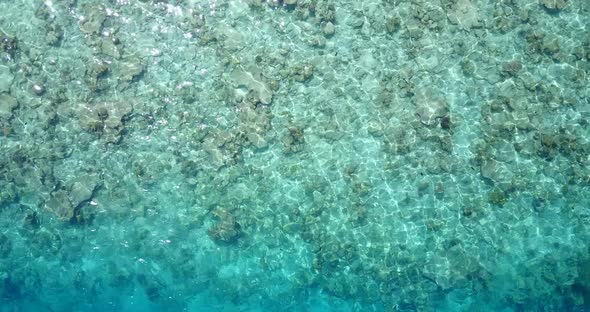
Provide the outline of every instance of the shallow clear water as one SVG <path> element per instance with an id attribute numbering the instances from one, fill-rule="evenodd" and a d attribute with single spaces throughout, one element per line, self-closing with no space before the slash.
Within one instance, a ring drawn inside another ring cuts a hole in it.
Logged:
<path id="1" fill-rule="evenodd" d="M 267 2 L 258 0 L 112 0 L 14 1 L 0 0 L 0 311 L 590 311 L 590 87 L 590 2 L 583 0 L 412 0 L 298 0 Z"/>

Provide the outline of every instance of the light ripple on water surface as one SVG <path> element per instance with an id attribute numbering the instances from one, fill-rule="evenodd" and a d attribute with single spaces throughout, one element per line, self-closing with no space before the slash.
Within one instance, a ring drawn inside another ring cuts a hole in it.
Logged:
<path id="1" fill-rule="evenodd" d="M 588 85 L 590 42 L 587 31 L 590 9 L 584 0 L 491 2 L 478 0 L 438 1 L 332 1 L 328 0 L 238 1 L 21 1 L 0 1 L 0 156 L 0 261 L 2 306 L 29 311 L 95 310 L 368 311 L 547 309 L 583 311 L 590 305 L 589 206 L 590 161 Z"/>

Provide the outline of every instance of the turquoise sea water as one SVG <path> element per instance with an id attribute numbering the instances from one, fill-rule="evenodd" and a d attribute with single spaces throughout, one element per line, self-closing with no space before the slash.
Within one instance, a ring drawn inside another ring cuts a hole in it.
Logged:
<path id="1" fill-rule="evenodd" d="M 177 0 L 0 0 L 0 311 L 590 311 L 590 1 L 584 0 Z"/>

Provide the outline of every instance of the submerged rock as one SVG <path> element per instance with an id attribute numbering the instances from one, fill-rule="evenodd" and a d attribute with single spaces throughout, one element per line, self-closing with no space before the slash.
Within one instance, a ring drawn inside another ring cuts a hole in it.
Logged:
<path id="1" fill-rule="evenodd" d="M 74 211 L 75 207 L 71 202 L 66 191 L 60 190 L 61 191 L 54 192 L 49 200 L 45 202 L 44 207 L 47 210 L 51 212 L 59 218 L 64 221 L 69 221 L 74 215 Z"/>
<path id="2" fill-rule="evenodd" d="M 474 28 L 481 26 L 480 16 L 476 5 L 475 5 L 469 0 L 458 0 L 451 9 L 447 12 L 447 16 L 450 22 L 457 25 L 463 29 L 467 29 Z"/>
<path id="3" fill-rule="evenodd" d="M 6 258 L 10 253 L 12 249 L 12 241 L 4 234 L 0 233 L 0 258 Z"/>
<path id="4" fill-rule="evenodd" d="M 438 123 L 438 119 L 442 118 L 448 114 L 448 104 L 442 97 L 436 96 L 431 95 L 430 92 L 424 92 L 417 95 L 415 100 L 416 110 L 416 115 L 422 124 L 429 126 L 434 125 Z"/>
<path id="5" fill-rule="evenodd" d="M 7 94 L 0 94 L 0 120 L 4 119 L 6 120 L 11 118 L 13 110 L 17 108 L 18 104 L 17 100 L 13 97 Z"/>
<path id="6" fill-rule="evenodd" d="M 255 147 L 260 150 L 268 147 L 268 143 L 263 136 L 258 133 L 254 132 L 250 132 L 248 133 L 247 134 L 247 138 L 250 143 Z"/>
<path id="7" fill-rule="evenodd" d="M 324 26 L 323 24 L 322 30 L 324 34 L 324 35 L 328 37 L 333 35 L 335 32 L 335 27 L 333 23 L 329 22 L 327 22 Z"/>
<path id="8" fill-rule="evenodd" d="M 58 254 L 64 244 L 61 237 L 56 231 L 43 228 L 36 232 L 35 231 L 35 235 L 30 238 L 30 250 L 35 257 L 36 257 L 48 254 L 54 255 Z"/>
<path id="9" fill-rule="evenodd" d="M 82 10 L 84 14 L 80 20 L 80 28 L 84 33 L 89 34 L 99 34 L 106 19 L 107 15 L 105 7 L 99 4 L 86 4 L 82 6 Z"/>
<path id="10" fill-rule="evenodd" d="M 95 176 L 89 176 L 85 175 L 79 177 L 72 182 L 68 196 L 71 202 L 77 207 L 91 200 L 94 193 L 98 187 L 98 178 Z"/>
<path id="11" fill-rule="evenodd" d="M 18 50 L 18 48 L 17 39 L 8 35 L 4 33 L 0 30 L 0 59 L 4 61 L 10 61 L 14 60 L 15 57 Z"/>
<path id="12" fill-rule="evenodd" d="M 208 231 L 208 236 L 214 241 L 218 243 L 224 243 L 229 244 L 237 242 L 242 233 L 240 224 L 236 220 L 232 213 L 228 210 L 224 208 L 218 208 L 213 211 L 213 215 L 218 219 L 217 223 L 212 226 Z"/>
<path id="13" fill-rule="evenodd" d="M 290 127 L 286 133 L 283 136 L 281 141 L 282 141 L 285 153 L 289 154 L 292 153 L 296 153 L 302 151 L 304 147 L 305 142 L 304 135 L 304 130 L 299 127 Z"/>
<path id="14" fill-rule="evenodd" d="M 107 143 L 112 143 L 117 144 L 121 139 L 121 137 L 124 132 L 124 125 L 128 117 L 133 111 L 133 102 L 128 100 L 126 101 L 122 100 L 120 101 L 99 103 L 95 105 L 89 104 L 81 106 L 78 112 L 81 127 L 88 131 L 88 132 L 95 133 L 103 137 Z"/>
<path id="15" fill-rule="evenodd" d="M 561 10 L 567 6 L 567 4 L 568 0 L 540 0 L 540 2 L 543 6 L 545 9 L 554 11 Z"/>
<path id="16" fill-rule="evenodd" d="M 10 71 L 10 68 L 6 66 L 0 65 L 0 93 L 2 92 L 6 92 L 10 91 L 10 88 L 14 79 L 14 77 Z"/>
<path id="17" fill-rule="evenodd" d="M 139 58 L 129 58 L 119 63 L 114 72 L 114 73 L 121 81 L 125 82 L 129 82 L 133 80 L 142 75 L 144 70 L 144 66 Z"/>
<path id="18" fill-rule="evenodd" d="M 252 67 L 247 69 L 243 68 L 239 68 L 234 70 L 230 73 L 230 79 L 234 87 L 238 89 L 245 89 L 245 93 L 249 93 L 254 94 L 255 98 L 261 103 L 267 105 L 271 103 L 272 99 L 272 92 L 269 86 L 263 81 L 261 72 L 257 67 Z"/>
<path id="19" fill-rule="evenodd" d="M 44 94 L 46 90 L 44 85 L 42 84 L 38 84 L 36 83 L 32 85 L 31 90 L 35 95 L 40 96 Z"/>
<path id="20" fill-rule="evenodd" d="M 295 81 L 300 82 L 304 82 L 310 79 L 313 75 L 314 70 L 314 66 L 310 64 L 305 64 L 303 65 L 298 65 L 291 68 L 291 72 L 290 75 Z"/>
<path id="21" fill-rule="evenodd" d="M 92 199 L 93 195 L 100 185 L 100 180 L 98 175 L 82 175 L 69 182 L 67 188 L 52 193 L 50 199 L 45 202 L 44 207 L 47 210 L 51 212 L 63 221 L 70 221 L 75 218 L 79 218 L 81 208 Z"/>

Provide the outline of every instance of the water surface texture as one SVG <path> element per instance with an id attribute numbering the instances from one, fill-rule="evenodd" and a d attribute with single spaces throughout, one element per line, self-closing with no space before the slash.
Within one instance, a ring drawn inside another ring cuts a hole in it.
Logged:
<path id="1" fill-rule="evenodd" d="M 114 0 L 0 0 L 0 311 L 590 311 L 590 0 Z"/>

